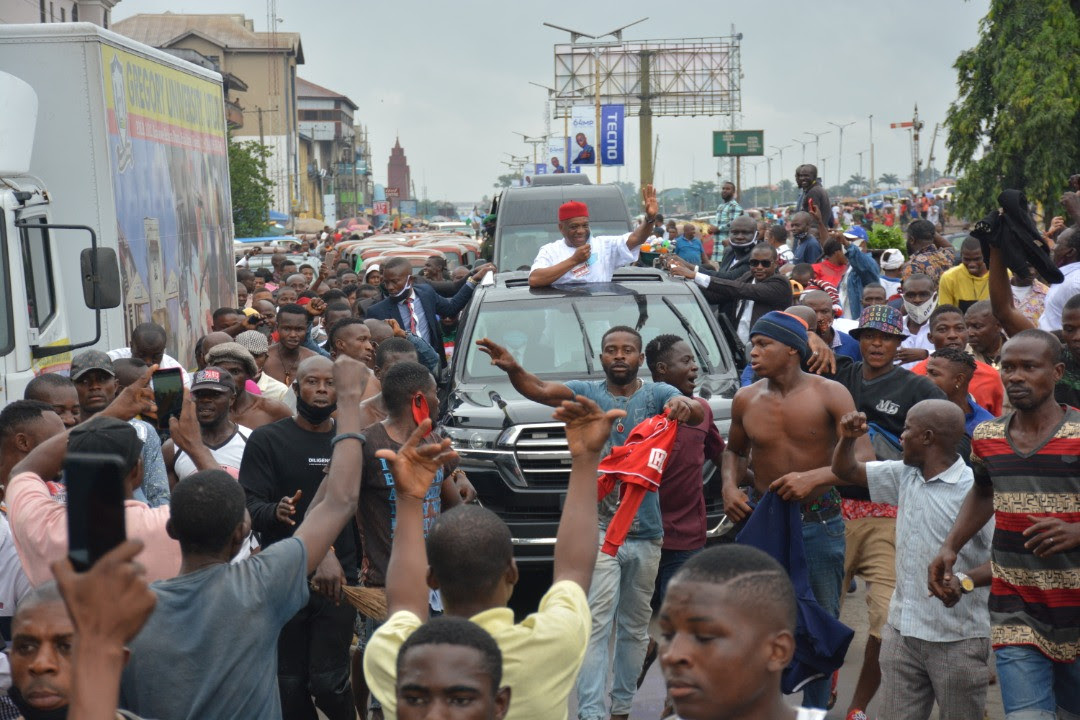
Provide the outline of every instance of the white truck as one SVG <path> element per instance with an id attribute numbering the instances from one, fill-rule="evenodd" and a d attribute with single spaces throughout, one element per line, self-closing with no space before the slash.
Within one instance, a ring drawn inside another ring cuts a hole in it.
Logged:
<path id="1" fill-rule="evenodd" d="M 233 231 L 222 76 L 88 23 L 35 25 L 0 25 L 0 281 L 0 406 L 21 397 L 26 384 L 38 373 L 68 371 L 73 350 L 89 346 L 105 350 L 127 346 L 130 329 L 151 320 L 165 327 L 169 338 L 167 352 L 192 367 L 196 339 L 208 330 L 214 308 L 237 304 L 232 251 Z"/>

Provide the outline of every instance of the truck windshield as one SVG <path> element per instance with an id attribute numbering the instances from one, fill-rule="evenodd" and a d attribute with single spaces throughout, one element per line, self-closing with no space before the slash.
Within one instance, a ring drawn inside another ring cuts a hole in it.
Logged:
<path id="1" fill-rule="evenodd" d="M 539 376 L 602 377 L 603 371 L 596 357 L 588 358 L 590 345 L 594 354 L 599 353 L 604 332 L 616 324 L 638 328 L 645 344 L 660 334 L 674 334 L 687 339 L 688 333 L 672 307 L 676 308 L 701 340 L 696 359 L 703 374 L 709 368 L 724 368 L 725 361 L 704 312 L 693 296 L 664 297 L 660 295 L 635 294 L 632 300 L 624 295 L 551 298 L 543 302 L 529 301 L 512 301 L 485 304 L 473 331 L 473 339 L 488 338 L 508 348 L 525 369 Z M 502 371 L 490 364 L 490 358 L 478 349 L 474 342 L 468 342 L 464 370 L 466 381 L 481 381 L 506 377 Z"/>
<path id="2" fill-rule="evenodd" d="M 544 245 L 559 239 L 561 235 L 556 222 L 538 224 L 520 225 L 505 228 L 500 238 L 500 247 L 498 266 L 500 270 L 508 271 L 515 270 L 523 266 L 531 266 L 540 248 Z M 608 222 L 593 220 L 590 224 L 591 236 L 623 235 L 628 232 L 625 221 L 614 221 Z"/>
<path id="3" fill-rule="evenodd" d="M 14 346 L 14 341 L 12 309 L 14 304 L 12 300 L 12 292 L 9 282 L 10 275 L 6 227 L 6 218 L 4 212 L 0 209 L 0 297 L 9 300 L 0 306 L 0 355 L 6 355 Z"/>

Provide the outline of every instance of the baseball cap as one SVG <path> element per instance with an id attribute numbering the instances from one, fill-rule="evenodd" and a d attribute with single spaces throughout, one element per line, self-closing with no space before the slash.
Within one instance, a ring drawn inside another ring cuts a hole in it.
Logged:
<path id="1" fill-rule="evenodd" d="M 858 327 L 848 331 L 851 337 L 858 339 L 863 330 L 876 330 L 886 334 L 905 338 L 909 336 L 904 332 L 902 315 L 899 310 L 888 305 L 874 305 L 864 308 L 861 314 Z"/>
<path id="2" fill-rule="evenodd" d="M 866 242 L 868 238 L 866 230 L 862 226 L 856 225 L 851 228 L 843 232 L 844 236 L 849 239 L 859 241 Z"/>
<path id="3" fill-rule="evenodd" d="M 894 270 L 902 267 L 905 259 L 903 254 L 900 250 L 893 248 L 886 249 L 881 257 L 881 268 L 887 270 Z"/>
<path id="4" fill-rule="evenodd" d="M 70 378 L 74 381 L 78 380 L 81 376 L 92 370 L 100 370 L 106 372 L 111 376 L 116 377 L 115 370 L 112 361 L 105 352 L 98 350 L 86 350 L 73 357 L 70 367 Z"/>
<path id="5" fill-rule="evenodd" d="M 235 393 L 236 387 L 233 381 L 231 374 L 219 367 L 213 366 L 209 366 L 197 372 L 196 372 L 192 379 L 190 390 L 193 392 L 200 390 L 214 390 L 220 392 L 230 392 Z"/>
<path id="6" fill-rule="evenodd" d="M 269 345 L 267 338 L 263 333 L 256 330 L 249 330 L 238 334 L 235 341 L 249 351 L 253 356 L 267 354 Z"/>

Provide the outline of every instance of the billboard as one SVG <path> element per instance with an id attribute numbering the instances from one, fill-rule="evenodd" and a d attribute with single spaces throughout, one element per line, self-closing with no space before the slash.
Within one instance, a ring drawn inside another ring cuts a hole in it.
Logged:
<path id="1" fill-rule="evenodd" d="M 713 157 L 732 156 L 764 156 L 764 150 L 763 130 L 731 130 L 729 131 L 713 131 Z"/>
<path id="2" fill-rule="evenodd" d="M 579 105 L 573 107 L 570 125 L 570 147 L 571 165 L 594 165 L 596 161 L 594 145 L 597 137 L 596 128 L 596 116 L 595 107 L 591 105 Z"/>
<path id="3" fill-rule="evenodd" d="M 565 137 L 549 137 L 545 152 L 545 156 L 550 167 L 550 172 L 554 174 L 565 173 L 569 164 L 569 156 L 568 151 L 569 143 L 569 139 Z"/>
<path id="4" fill-rule="evenodd" d="M 398 206 L 399 214 L 403 216 L 412 217 L 417 217 L 417 200 L 400 200 Z"/>
<path id="5" fill-rule="evenodd" d="M 134 325 L 151 320 L 167 329 L 168 351 L 189 368 L 194 364 L 194 340 L 209 331 L 214 309 L 236 303 L 236 284 L 232 249 L 233 231 L 225 120 L 221 85 L 107 45 L 101 45 L 110 159 L 116 209 L 119 254 L 128 336 Z"/>

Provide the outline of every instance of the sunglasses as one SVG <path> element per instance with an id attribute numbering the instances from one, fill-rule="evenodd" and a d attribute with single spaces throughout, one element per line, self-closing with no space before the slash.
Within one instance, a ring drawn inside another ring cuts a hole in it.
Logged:
<path id="1" fill-rule="evenodd" d="M 750 259 L 748 262 L 751 267 L 758 267 L 767 268 L 772 266 L 773 262 L 770 260 L 762 260 Z"/>

